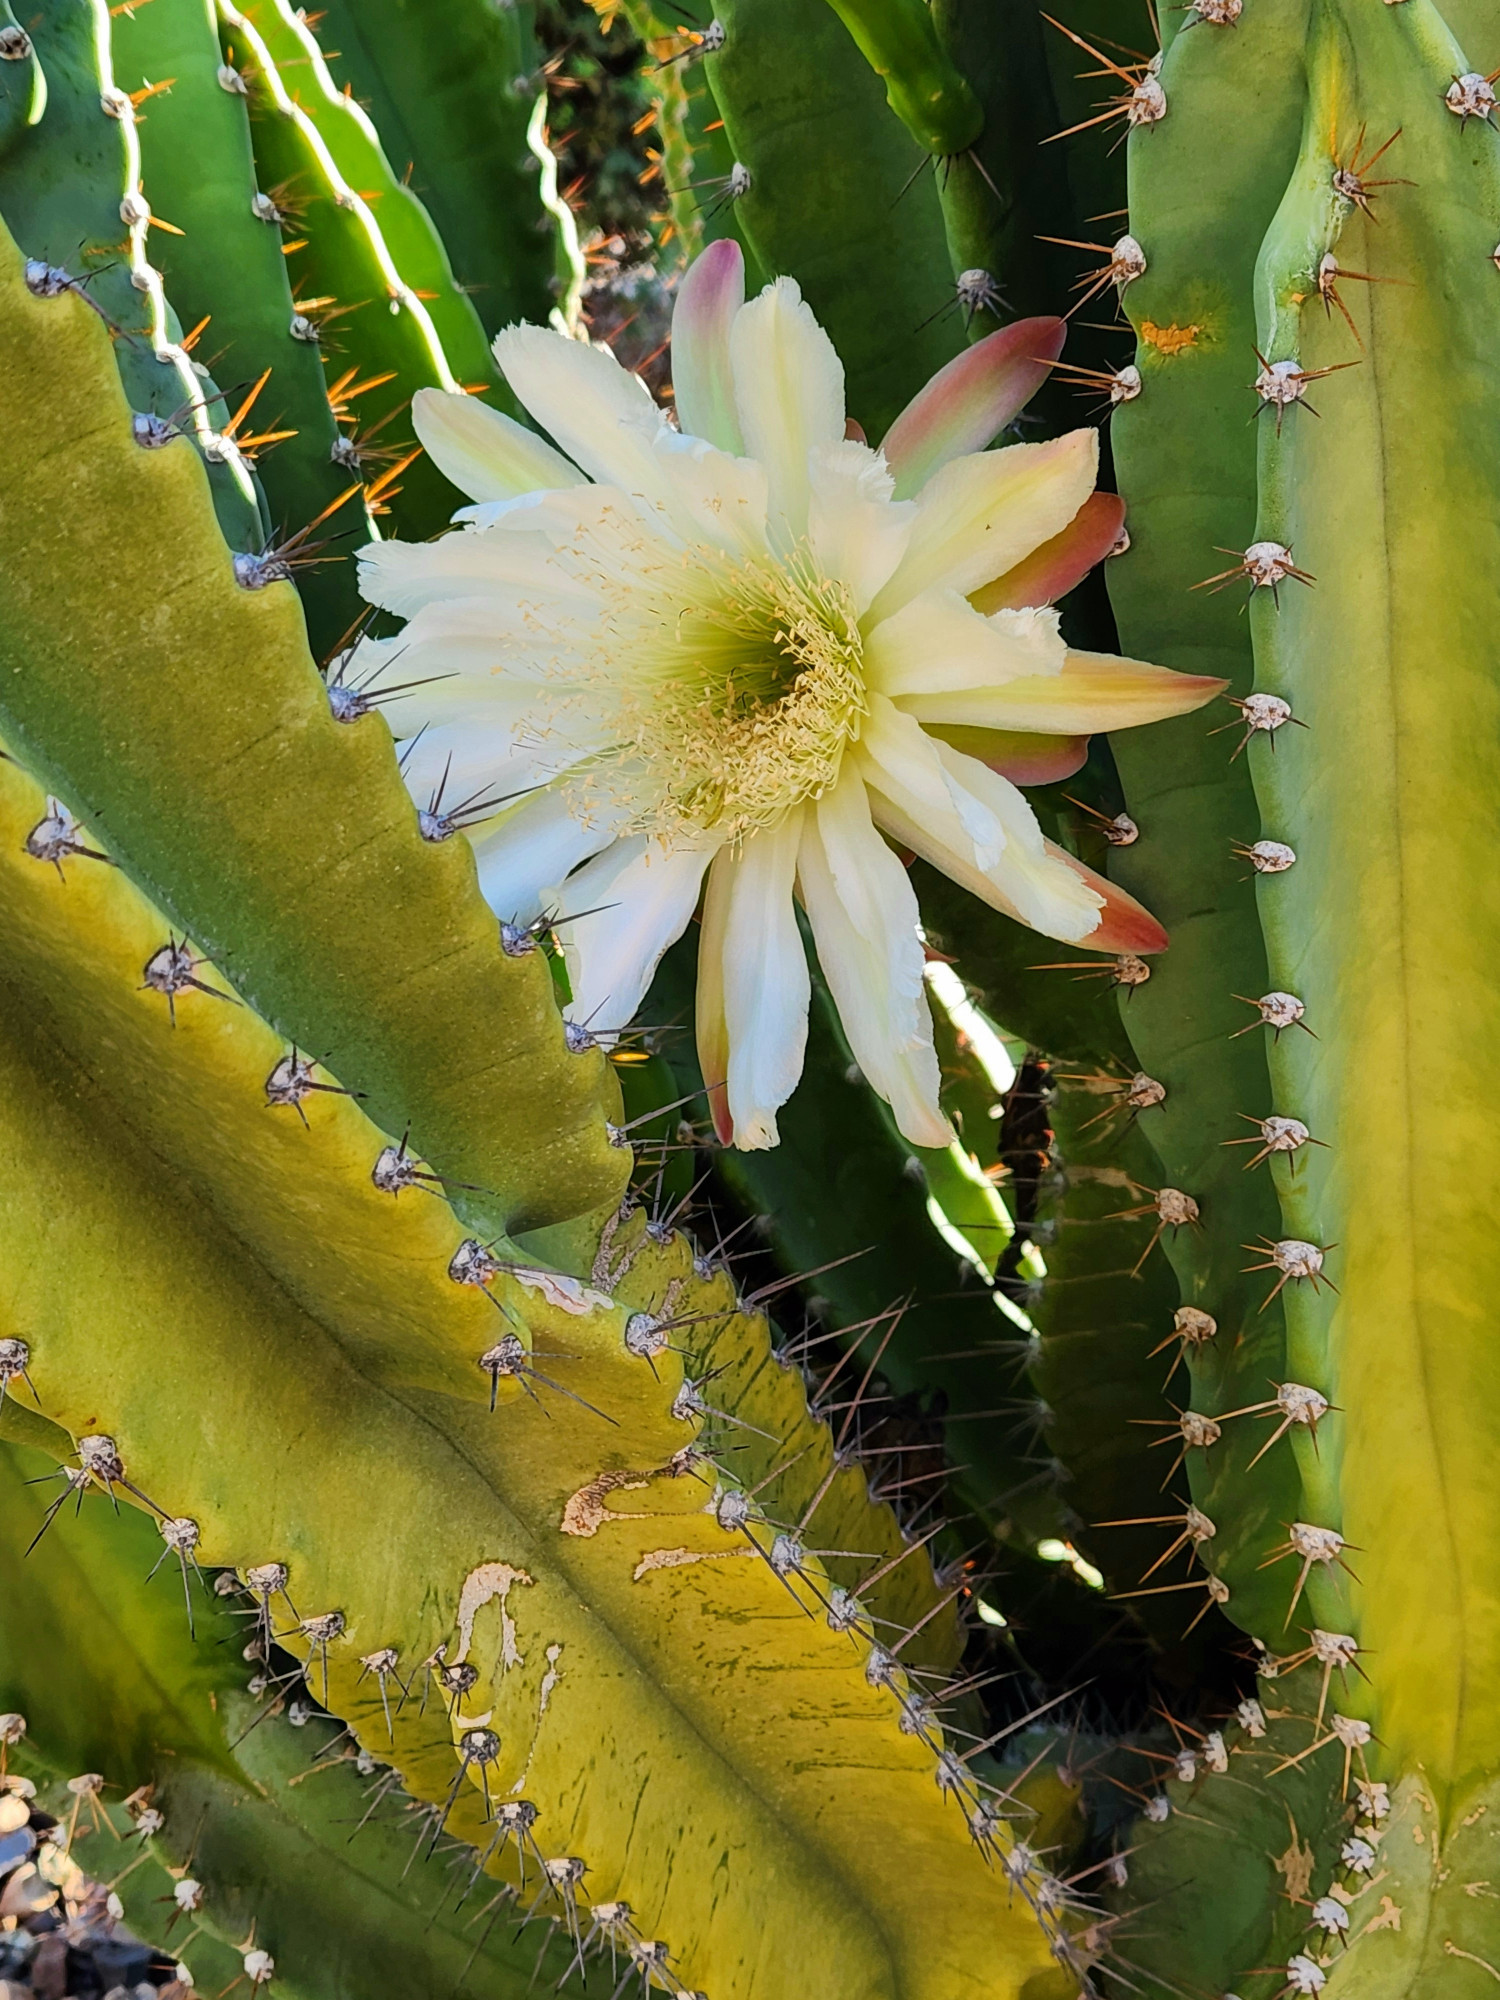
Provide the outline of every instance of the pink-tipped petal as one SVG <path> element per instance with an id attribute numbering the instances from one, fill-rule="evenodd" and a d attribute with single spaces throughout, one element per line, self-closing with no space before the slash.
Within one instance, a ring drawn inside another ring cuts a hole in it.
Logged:
<path id="1" fill-rule="evenodd" d="M 1063 347 L 1067 329 L 1063 320 L 1049 316 L 1022 320 L 982 339 L 940 370 L 895 420 L 883 441 L 883 452 L 896 480 L 896 498 L 911 497 L 942 466 L 953 458 L 984 449 L 1015 418 L 1039 387 Z"/>
<path id="2" fill-rule="evenodd" d="M 1090 738 L 1086 735 L 1052 735 L 952 726 L 932 726 L 927 732 L 972 757 L 1015 784 L 1027 786 L 1050 784 L 1072 777 L 1087 760 Z"/>
<path id="3" fill-rule="evenodd" d="M 1167 950 L 1170 940 L 1167 932 L 1142 904 L 1110 880 L 1091 869 L 1055 843 L 1046 842 L 1047 853 L 1063 862 L 1103 899 L 1098 927 L 1079 942 L 1082 949 L 1118 955 L 1131 954 L 1144 957 Z"/>
<path id="4" fill-rule="evenodd" d="M 1098 490 L 1088 498 L 1068 526 L 1000 578 L 971 594 L 970 603 L 985 615 L 1001 609 L 1035 608 L 1053 604 L 1072 590 L 1115 545 L 1125 518 L 1125 502 L 1117 495 Z"/>
<path id="5" fill-rule="evenodd" d="M 682 433 L 706 439 L 724 451 L 743 455 L 744 445 L 736 408 L 730 356 L 730 326 L 745 300 L 744 260 L 740 245 L 730 237 L 712 242 L 689 267 L 680 284 L 672 317 L 672 372 L 675 406 Z"/>

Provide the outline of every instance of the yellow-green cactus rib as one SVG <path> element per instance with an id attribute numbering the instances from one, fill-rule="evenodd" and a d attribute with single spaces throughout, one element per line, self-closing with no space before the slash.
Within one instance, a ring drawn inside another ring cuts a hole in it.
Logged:
<path id="1" fill-rule="evenodd" d="M 1315 1139 L 1278 1172 L 1283 1235 L 1324 1254 L 1323 1272 L 1287 1281 L 1288 1370 L 1338 1405 L 1316 1455 L 1297 1439 L 1306 1520 L 1342 1533 L 1361 1553 L 1317 1568 L 1306 1592 L 1318 1621 L 1358 1633 L 1390 1776 L 1422 1770 L 1449 1828 L 1500 1764 L 1500 1602 L 1488 1553 L 1500 1515 L 1500 1476 L 1492 1435 L 1500 1368 L 1487 1320 L 1500 1272 L 1492 1222 L 1500 1169 L 1484 1068 L 1498 922 L 1489 890 L 1483 775 L 1500 735 L 1492 609 L 1493 471 L 1477 441 L 1494 435 L 1500 401 L 1492 364 L 1494 250 L 1500 231 L 1500 139 L 1481 101 L 1465 116 L 1463 55 L 1427 0 L 1365 16 L 1356 6 L 1322 5 L 1315 14 L 1303 149 L 1256 267 L 1257 344 L 1290 398 L 1261 417 L 1259 538 L 1290 546 L 1315 583 L 1253 608 L 1258 691 L 1287 703 L 1298 725 L 1249 748 L 1265 833 L 1295 848 L 1297 864 L 1260 891 L 1273 982 L 1304 1002 L 1309 1033 L 1284 1034 L 1270 1052 L 1276 1111 L 1301 1120 Z M 1478 779 L 1481 804 L 1470 814 L 1453 805 Z M 1372 171 L 1370 155 L 1399 133 Z"/>
<path id="2" fill-rule="evenodd" d="M 223 534 L 237 552 L 261 549 L 266 528 L 252 471 L 226 430 L 227 415 L 219 391 L 181 344 L 182 331 L 152 257 L 159 238 L 141 178 L 140 113 L 112 72 L 112 19 L 106 0 L 47 0 L 25 27 L 44 81 L 44 112 L 32 94 L 30 121 L 0 162 L 0 217 L 30 262 L 30 284 L 40 296 L 74 289 L 112 330 L 121 379 L 135 415 L 137 447 L 148 451 L 176 433 L 190 436 L 203 456 Z M 31 72 L 18 60 L 17 80 Z"/>
<path id="3" fill-rule="evenodd" d="M 952 62 L 940 38 L 925 0 L 828 0 L 867 60 L 884 82 L 889 105 L 920 145 L 933 154 L 948 159 L 971 148 L 983 130 L 983 113 L 969 85 Z"/>
<path id="4" fill-rule="evenodd" d="M 256 182 L 245 100 L 224 65 L 210 0 L 151 0 L 151 5 L 120 12 L 111 25 L 116 80 L 129 94 L 156 88 L 139 123 L 142 189 L 162 219 L 150 238 L 151 252 L 184 325 L 201 329 L 196 347 L 211 356 L 230 400 L 213 414 L 220 429 L 232 426 L 238 440 L 269 439 L 263 452 L 250 444 L 278 543 L 320 521 L 317 537 L 365 533 L 357 459 L 340 443 L 316 343 L 300 337 L 274 201 Z M 297 575 L 315 652 L 326 654 L 361 611 L 350 563 L 320 562 Z"/>
<path id="5" fill-rule="evenodd" d="M 1227 28 L 1200 21 L 1171 40 L 1161 74 L 1169 115 L 1130 137 L 1131 228 L 1146 268 L 1123 292 L 1137 335 L 1142 392 L 1111 419 L 1115 459 L 1132 547 L 1108 565 L 1108 585 L 1126 650 L 1179 667 L 1224 675 L 1233 699 L 1249 694 L 1253 670 L 1243 605 L 1250 578 L 1230 575 L 1222 589 L 1200 588 L 1255 542 L 1255 341 L 1251 286 L 1255 250 L 1281 197 L 1298 145 L 1305 0 L 1262 0 Z M 1245 1172 L 1248 1151 L 1226 1144 L 1274 1111 L 1263 1046 L 1274 1031 L 1258 1027 L 1254 1001 L 1272 987 L 1254 905 L 1255 806 L 1245 756 L 1234 757 L 1241 718 L 1226 702 L 1218 721 L 1205 714 L 1169 724 L 1146 752 L 1122 735 L 1112 745 L 1139 840 L 1114 855 L 1110 871 L 1164 922 L 1172 941 L 1145 984 L 1124 990 L 1121 1012 L 1141 1069 L 1165 1085 L 1166 1097 L 1150 1128 L 1161 1180 L 1197 1204 L 1199 1220 L 1163 1231 L 1186 1305 L 1210 1314 L 1219 1330 L 1190 1368 L 1193 1411 L 1211 1416 L 1262 1401 L 1288 1373 L 1277 1304 L 1242 1245 L 1280 1235 L 1273 1185 L 1265 1165 Z M 1221 1527 L 1216 1560 L 1230 1589 L 1229 1616 L 1256 1633 L 1279 1631 L 1289 1596 L 1281 1571 L 1259 1567 L 1297 1513 L 1299 1484 L 1285 1443 L 1245 1477 L 1263 1437 L 1245 1422 L 1188 1457 L 1195 1499 Z M 1143 1245 L 1158 1218 L 1140 1220 Z"/>
<path id="6" fill-rule="evenodd" d="M 337 723 L 303 642 L 301 612 L 289 584 L 239 585 L 206 503 L 202 471 L 184 443 L 145 453 L 135 446 L 104 329 L 80 298 L 33 299 L 12 254 L 0 283 L 0 337 L 12 392 L 32 419 L 9 429 L 0 470 L 6 672 L 0 697 L 7 725 L 81 814 L 107 809 L 112 849 L 270 1021 L 337 1066 L 386 1129 L 411 1130 L 412 1146 L 465 1191 L 456 1197 L 491 1233 L 612 1211 L 628 1173 L 625 1152 L 609 1146 L 603 1113 L 612 1086 L 598 1052 L 568 1052 L 542 953 L 507 954 L 477 892 L 467 842 L 424 842 L 378 716 Z"/>
<path id="7" fill-rule="evenodd" d="M 809 1966 L 831 1993 L 981 1993 L 969 1969 L 996 1946 L 1017 1972 L 1045 1960 L 1044 1933 L 996 1887 L 989 1797 L 907 1693 L 903 1647 L 871 1648 L 869 1614 L 833 1595 L 814 1509 L 794 1550 L 752 1505 L 731 1520 L 715 1485 L 714 1451 L 736 1468 L 739 1416 L 699 1376 L 696 1400 L 661 1299 L 649 1327 L 594 1287 L 502 1267 L 484 1288 L 450 1280 L 461 1229 L 430 1190 L 385 1196 L 370 1176 L 377 1136 L 352 1100 L 325 1090 L 295 1109 L 265 1104 L 266 1066 L 285 1046 L 246 1010 L 197 986 L 164 998 L 138 970 L 159 918 L 106 863 L 62 856 L 66 881 L 15 838 L 38 799 L 14 774 L 4 882 L 14 931 L 31 939 L 0 990 L 6 1176 L 27 1188 L 0 1216 L 12 1282 L 4 1305 L 44 1413 L 81 1440 L 107 1427 L 124 1466 L 104 1476 L 197 1525 L 200 1561 L 235 1565 L 254 1588 L 261 1563 L 285 1563 L 266 1589 L 277 1636 L 306 1660 L 310 1686 L 428 1801 L 453 1800 L 454 1830 L 484 1844 L 484 1796 L 533 1798 L 547 1839 L 589 1863 L 591 1896 L 630 1902 L 647 1934 L 672 1938 L 685 1975 L 722 1994 L 779 1991 Z M 828 1487 L 831 1523 L 863 1533 L 870 1511 L 848 1479 Z M 483 1355 L 513 1328 L 536 1336 L 489 1366 L 504 1393 L 491 1411 Z M 414 1695 L 400 1706 L 372 1657 L 390 1645 Z M 769 1936 L 755 1915 L 773 1894 L 788 1923 Z M 729 1848 L 728 1880 L 696 1863 Z"/>
<path id="8" fill-rule="evenodd" d="M 557 1981 L 572 1956 L 572 1941 L 539 1924 L 516 1936 L 529 1899 L 486 1908 L 503 1887 L 482 1874 L 471 1884 L 472 1856 L 433 1855 L 429 1824 L 369 1752 L 356 1752 L 294 1682 L 279 1702 L 246 1686 L 268 1669 L 241 1656 L 252 1631 L 241 1612 L 192 1582 L 196 1638 L 189 1634 L 175 1559 L 146 1581 L 162 1554 L 161 1536 L 145 1513 L 94 1494 L 32 1560 L 25 1555 L 41 1503 L 27 1484 L 52 1472 L 44 1456 L 0 1447 L 0 1531 L 8 1613 L 0 1632 L 0 1708 L 26 1717 L 28 1771 L 36 1750 L 62 1779 L 93 1771 L 106 1779 L 97 1830 L 87 1811 L 78 1818 L 70 1852 L 81 1867 L 114 1884 L 133 1930 L 186 1963 L 200 1991 L 216 1991 L 243 1974 L 241 1949 L 249 1939 L 274 1958 L 276 1990 L 307 2000 L 337 1992 L 348 2000 L 379 2000 L 392 1986 L 521 2000 L 538 1975 Z M 40 1795 L 66 1821 L 74 1800 L 59 1781 Z M 136 1818 L 118 1803 L 133 1796 Z"/>
<path id="9" fill-rule="evenodd" d="M 382 152 L 420 201 L 441 237 L 457 280 L 490 335 L 519 319 L 543 324 L 555 303 L 553 224 L 539 198 L 539 163 L 529 134 L 541 90 L 539 55 L 528 8 L 493 6 L 489 0 L 445 0 L 437 10 L 417 0 L 336 0 L 317 14 L 317 33 L 331 72 L 373 122 Z"/>
<path id="10" fill-rule="evenodd" d="M 725 41 L 704 63 L 742 177 L 733 200 L 739 224 L 767 274 L 795 277 L 845 363 L 849 414 L 876 440 L 920 387 L 963 346 L 962 322 L 950 311 L 953 287 L 935 182 L 921 151 L 882 102 L 879 83 L 830 8 L 794 0 L 725 0 L 718 13 Z"/>

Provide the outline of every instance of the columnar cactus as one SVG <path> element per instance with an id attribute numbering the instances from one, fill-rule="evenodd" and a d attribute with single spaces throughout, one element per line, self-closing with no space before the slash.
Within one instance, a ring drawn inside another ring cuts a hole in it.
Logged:
<path id="1" fill-rule="evenodd" d="M 527 5 L 343 0 L 315 19 L 278 0 L 53 0 L 0 23 L 0 909 L 0 1323 L 0 1866 L 0 1971 L 46 1990 L 44 1933 L 131 1925 L 176 1988 L 521 1993 L 543 1978 L 688 2000 L 1056 2000 L 1130 1992 L 1464 2000 L 1500 1979 L 1487 1854 L 1497 1787 L 1490 1115 L 1483 1075 L 1493 938 L 1473 790 L 1493 733 L 1490 299 L 1500 234 L 1495 24 L 1473 0 L 1197 0 L 1153 26 L 1139 10 L 946 0 L 727 0 L 711 22 L 624 0 L 656 85 L 640 171 L 660 192 L 653 283 L 677 296 L 673 425 L 588 341 L 587 191 L 559 192 L 544 61 Z M 780 729 L 828 641 L 848 700 L 787 779 Z M 566 824 L 565 858 L 512 906 L 495 884 L 544 807 Z M 600 872 L 610 839 L 691 879 L 663 924 L 641 879 Z M 691 799 L 637 716 L 646 689 L 693 750 Z M 807 587 L 750 636 L 735 609 L 767 577 Z M 738 729 L 772 752 L 737 820 Z M 1101 491 L 1078 390 L 1110 411 Z M 117 1878 L 122 1920 L 83 1886 Z"/>

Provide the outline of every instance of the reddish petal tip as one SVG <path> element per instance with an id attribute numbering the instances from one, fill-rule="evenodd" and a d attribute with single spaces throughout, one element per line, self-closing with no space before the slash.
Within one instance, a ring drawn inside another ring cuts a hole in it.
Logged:
<path id="1" fill-rule="evenodd" d="M 1144 906 L 1120 887 L 1049 840 L 1048 853 L 1066 863 L 1103 901 L 1097 928 L 1078 942 L 1081 949 L 1116 955 L 1131 954 L 1144 957 L 1158 954 L 1169 948 L 1169 934 Z"/>

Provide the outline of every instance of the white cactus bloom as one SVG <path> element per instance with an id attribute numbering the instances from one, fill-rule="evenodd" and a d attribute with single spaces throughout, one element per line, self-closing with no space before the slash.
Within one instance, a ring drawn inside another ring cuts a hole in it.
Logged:
<path id="1" fill-rule="evenodd" d="M 843 370 L 828 338 L 788 278 L 747 304 L 738 247 L 717 242 L 683 279 L 672 326 L 677 429 L 608 350 L 527 325 L 501 332 L 494 353 L 518 399 L 554 445 L 472 398 L 422 390 L 414 401 L 415 429 L 435 463 L 475 502 L 455 517 L 462 529 L 428 544 L 375 543 L 360 554 L 366 598 L 408 621 L 397 638 L 362 642 L 346 678 L 395 668 L 407 780 L 419 804 L 469 800 L 481 888 L 501 922 L 525 924 L 555 913 L 573 990 L 568 1016 L 605 1040 L 627 1027 L 665 950 L 702 906 L 698 1001 L 699 1050 L 720 1135 L 748 1149 L 777 1143 L 776 1115 L 802 1070 L 809 992 L 799 902 L 858 1063 L 913 1144 L 945 1144 L 916 898 L 896 849 L 913 850 L 995 907 L 1050 937 L 1112 953 L 1160 950 L 1166 935 L 1137 904 L 1047 841 L 1017 783 L 1066 776 L 1083 761 L 1088 736 L 1199 707 L 1220 683 L 1066 647 L 1051 603 L 1106 553 L 1119 531 L 1119 503 L 1093 499 L 1096 433 L 984 450 L 1033 392 L 1061 338 L 1057 321 L 1021 322 L 960 355 L 898 417 L 880 451 L 846 435 Z"/>

